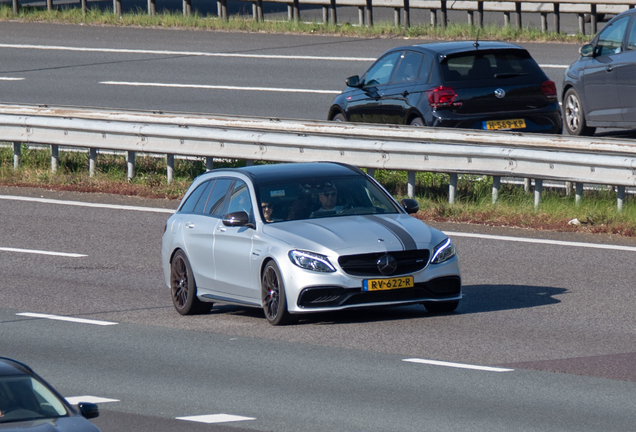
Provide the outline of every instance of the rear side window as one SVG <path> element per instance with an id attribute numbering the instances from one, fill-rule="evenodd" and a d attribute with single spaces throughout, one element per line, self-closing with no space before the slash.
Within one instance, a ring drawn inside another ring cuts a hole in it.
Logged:
<path id="1" fill-rule="evenodd" d="M 396 72 L 393 81 L 397 83 L 404 82 L 415 81 L 419 79 L 423 57 L 423 55 L 419 53 L 411 51 L 405 51 L 401 56 L 400 61 L 396 69 Z"/>
<path id="2" fill-rule="evenodd" d="M 207 199 L 208 194 L 203 192 L 209 192 L 210 182 L 211 181 L 207 181 L 198 186 L 188 197 L 183 205 L 180 210 L 182 212 L 189 213 L 193 212 L 199 200 L 202 200 L 204 206 Z"/>
<path id="3" fill-rule="evenodd" d="M 443 77 L 445 82 L 512 78 L 520 76 L 536 76 L 542 73 L 541 69 L 531 57 L 527 51 L 523 50 L 500 50 L 502 51 L 480 52 L 473 52 L 460 55 L 456 55 L 444 59 L 440 65 Z"/>
<path id="4" fill-rule="evenodd" d="M 207 203 L 205 213 L 212 215 L 222 215 L 223 206 L 227 192 L 233 180 L 229 179 L 218 179 L 215 183 Z"/>

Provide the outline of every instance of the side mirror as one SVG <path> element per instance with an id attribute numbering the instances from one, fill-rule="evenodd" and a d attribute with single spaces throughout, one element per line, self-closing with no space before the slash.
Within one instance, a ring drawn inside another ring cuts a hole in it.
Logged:
<path id="1" fill-rule="evenodd" d="M 579 50 L 580 55 L 583 57 L 592 57 L 594 53 L 594 46 L 591 44 L 587 44 L 582 46 Z"/>
<path id="2" fill-rule="evenodd" d="M 225 226 L 235 227 L 238 226 L 244 226 L 253 227 L 253 224 L 250 224 L 249 219 L 249 215 L 244 211 L 240 211 L 227 214 L 222 221 Z"/>
<path id="3" fill-rule="evenodd" d="M 353 76 L 349 77 L 345 80 L 347 86 L 350 87 L 354 87 L 358 88 L 362 86 L 361 82 L 360 84 L 360 79 L 358 75 Z"/>
<path id="4" fill-rule="evenodd" d="M 81 415 L 87 419 L 95 418 L 99 416 L 99 412 L 98 407 L 96 404 L 92 403 L 80 402 L 78 405 L 79 411 Z"/>
<path id="5" fill-rule="evenodd" d="M 418 212 L 419 210 L 419 205 L 417 201 L 413 199 L 402 199 L 401 202 L 403 207 L 406 211 L 409 214 L 413 214 Z"/>

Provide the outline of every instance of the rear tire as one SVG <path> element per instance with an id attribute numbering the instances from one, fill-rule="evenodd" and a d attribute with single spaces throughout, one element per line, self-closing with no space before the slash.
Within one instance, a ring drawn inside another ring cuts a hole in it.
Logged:
<path id="1" fill-rule="evenodd" d="M 332 121 L 339 122 L 346 122 L 346 120 L 345 116 L 341 113 L 337 114 L 332 118 Z"/>
<path id="2" fill-rule="evenodd" d="M 584 109 L 578 94 L 574 88 L 569 88 L 565 94 L 563 103 L 564 117 L 564 125 L 569 135 L 578 136 L 590 136 L 594 134 L 596 128 L 589 127 L 587 126 L 585 116 Z"/>
<path id="3" fill-rule="evenodd" d="M 265 316 L 270 324 L 274 326 L 283 325 L 291 322 L 292 318 L 287 309 L 287 302 L 281 273 L 274 261 L 270 261 L 264 268 L 261 279 L 261 292 L 263 308 Z"/>
<path id="4" fill-rule="evenodd" d="M 415 117 L 417 118 L 412 119 L 410 123 L 411 126 L 420 127 L 425 127 L 423 119 L 419 117 Z"/>
<path id="5" fill-rule="evenodd" d="M 439 314 L 450 313 L 456 310 L 459 303 L 459 299 L 454 301 L 432 302 L 424 302 L 423 304 L 426 309 L 433 314 Z"/>
<path id="6" fill-rule="evenodd" d="M 197 289 L 192 270 L 186 255 L 180 250 L 175 253 L 171 263 L 170 284 L 173 304 L 178 313 L 182 315 L 191 315 L 207 313 L 212 309 L 213 303 L 200 301 L 197 297 Z"/>

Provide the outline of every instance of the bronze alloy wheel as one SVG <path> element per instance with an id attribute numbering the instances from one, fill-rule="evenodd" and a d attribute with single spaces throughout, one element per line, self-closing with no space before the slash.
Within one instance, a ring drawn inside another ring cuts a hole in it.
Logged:
<path id="1" fill-rule="evenodd" d="M 173 304 L 178 313 L 185 315 L 189 315 L 205 313 L 209 312 L 214 304 L 210 302 L 201 302 L 196 295 L 197 291 L 190 264 L 184 252 L 180 250 L 175 253 L 171 263 L 170 280 L 170 285 Z"/>
<path id="2" fill-rule="evenodd" d="M 275 325 L 282 325 L 288 323 L 291 318 L 287 310 L 287 307 L 284 288 L 281 276 L 280 271 L 274 262 L 270 261 L 265 267 L 261 278 L 262 299 L 263 307 L 265 315 L 270 324 Z"/>

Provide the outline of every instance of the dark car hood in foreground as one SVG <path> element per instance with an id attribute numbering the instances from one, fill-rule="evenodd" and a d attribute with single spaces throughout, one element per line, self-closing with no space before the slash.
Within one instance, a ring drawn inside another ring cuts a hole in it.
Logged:
<path id="1" fill-rule="evenodd" d="M 380 251 L 391 251 L 421 249 L 433 247 L 445 238 L 444 234 L 409 215 L 403 214 L 391 215 L 368 215 L 342 216 L 283 222 L 266 225 L 262 233 L 288 243 L 293 248 L 325 253 L 330 250 L 342 255 Z"/>
<path id="2" fill-rule="evenodd" d="M 100 432 L 99 429 L 87 420 L 82 417 L 77 416 L 75 417 L 64 417 L 52 420 L 41 420 L 20 422 L 0 423 L 0 430 L 4 432 L 89 432 Z"/>

